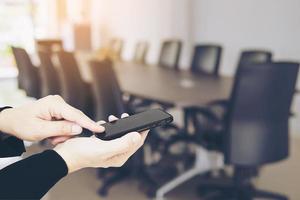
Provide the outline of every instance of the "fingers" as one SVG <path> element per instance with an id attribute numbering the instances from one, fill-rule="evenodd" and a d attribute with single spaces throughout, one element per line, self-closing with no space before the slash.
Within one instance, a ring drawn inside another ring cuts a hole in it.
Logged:
<path id="1" fill-rule="evenodd" d="M 118 120 L 120 118 L 115 117 L 117 116 L 111 115 L 110 115 L 108 119 L 109 122 L 113 122 Z M 102 125 L 106 123 L 106 122 L 102 120 L 97 122 L 98 125 Z M 121 116 L 121 118 L 124 118 L 130 116 L 126 113 L 123 113 Z"/>
<path id="2" fill-rule="evenodd" d="M 42 120 L 38 122 L 40 127 L 39 126 L 40 131 L 44 134 L 40 134 L 48 137 L 57 136 L 74 136 L 79 134 L 83 131 L 82 127 L 72 122 L 66 121 L 46 121 Z M 43 137 L 42 139 L 44 139 Z"/>
<path id="3" fill-rule="evenodd" d="M 121 116 L 121 118 L 124 118 L 129 117 L 129 114 L 125 113 L 124 112 Z"/>
<path id="4" fill-rule="evenodd" d="M 137 146 L 139 146 L 142 141 L 142 138 L 140 134 L 136 132 L 134 132 L 127 134 L 120 138 L 113 140 L 105 142 L 104 144 L 107 151 L 107 156 L 110 157 L 127 152 L 131 150 L 133 148 Z M 104 148 L 103 146 L 102 148 Z"/>
<path id="5" fill-rule="evenodd" d="M 110 123 L 111 122 L 118 120 L 120 118 L 115 117 L 117 116 L 111 115 L 110 115 L 108 119 Z M 125 118 L 129 116 L 129 114 L 125 113 L 124 112 L 121 116 L 121 118 Z"/>
<path id="6" fill-rule="evenodd" d="M 65 103 L 61 103 L 59 107 L 59 111 L 58 111 L 63 119 L 76 123 L 82 127 L 94 132 L 102 132 L 104 131 L 104 127 L 97 125 L 97 123 L 92 120 L 79 110 Z"/>
<path id="7" fill-rule="evenodd" d="M 110 123 L 111 122 L 118 120 L 118 118 L 113 115 L 110 115 L 108 119 Z"/>
<path id="8" fill-rule="evenodd" d="M 102 125 L 106 123 L 106 121 L 102 120 L 97 122 L 98 125 Z"/>

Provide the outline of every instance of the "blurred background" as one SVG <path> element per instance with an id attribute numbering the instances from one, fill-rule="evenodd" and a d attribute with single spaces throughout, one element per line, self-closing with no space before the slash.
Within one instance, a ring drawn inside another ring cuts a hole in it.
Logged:
<path id="1" fill-rule="evenodd" d="M 95 120 L 105 119 L 111 114 L 119 115 L 124 112 L 132 114 L 152 108 L 161 108 L 173 114 L 175 119 L 173 124 L 152 130 L 144 147 L 120 169 L 87 169 L 66 177 L 43 198 L 48 200 L 57 199 L 193 199 L 299 199 L 300 170 L 300 83 L 297 79 L 300 59 L 300 0 L 294 0 L 163 0 L 1 0 L 0 5 L 0 106 L 17 106 L 48 95 L 59 94 L 70 104 L 82 110 Z M 27 156 L 51 147 L 46 140 L 38 144 L 28 144 Z M 0 165 L 4 166 L 16 160 L 0 159 Z"/>

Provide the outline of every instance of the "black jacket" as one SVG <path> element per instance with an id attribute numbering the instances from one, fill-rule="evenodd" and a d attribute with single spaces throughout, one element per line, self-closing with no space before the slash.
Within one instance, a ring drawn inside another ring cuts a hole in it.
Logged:
<path id="1" fill-rule="evenodd" d="M 55 151 L 51 150 L 47 150 L 39 154 L 34 155 L 13 164 L 5 168 L 0 171 L 0 199 L 40 199 L 62 178 L 67 175 L 68 171 L 67 166 L 65 162 Z M 25 150 L 24 145 L 22 141 L 16 138 L 0 132 L 0 157 L 7 157 L 20 156 Z M 0 108 L 0 113 L 4 108 Z"/>

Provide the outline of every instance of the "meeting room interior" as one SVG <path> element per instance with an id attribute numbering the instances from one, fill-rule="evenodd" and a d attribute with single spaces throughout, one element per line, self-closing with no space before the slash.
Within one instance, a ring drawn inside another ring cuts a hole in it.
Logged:
<path id="1" fill-rule="evenodd" d="M 300 0 L 0 0 L 0 107 L 10 106 L 14 108 L 32 103 L 40 99 L 58 95 L 68 104 L 80 110 L 95 122 L 108 120 L 110 114 L 120 118 L 123 113 L 133 115 L 154 109 L 160 109 L 172 115 L 174 121 L 150 129 L 144 144 L 124 163 L 117 167 L 95 167 L 83 169 L 63 177 L 43 196 L 42 200 L 224 200 L 300 200 L 300 83 L 298 79 L 300 58 Z M 0 158 L 0 172 L 10 166 L 38 153 L 56 148 L 48 138 L 38 141 L 24 141 L 26 152 L 19 156 Z M 78 137 L 94 137 L 92 132 L 84 129 Z M 25 182 L 32 182 L 30 176 Z M 0 200 L 2 187 L 0 179 Z M 63 143 L 73 139 L 68 137 Z"/>

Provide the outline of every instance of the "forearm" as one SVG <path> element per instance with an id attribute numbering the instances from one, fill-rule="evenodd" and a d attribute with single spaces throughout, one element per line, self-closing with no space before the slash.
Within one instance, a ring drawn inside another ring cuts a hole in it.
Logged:
<path id="1" fill-rule="evenodd" d="M 34 155 L 23 160 L 15 163 L 7 167 L 0 171 L 0 199 L 39 199 L 43 197 L 60 179 L 67 175 L 68 169 L 64 160 L 54 151 L 50 150 L 39 154 Z"/>

